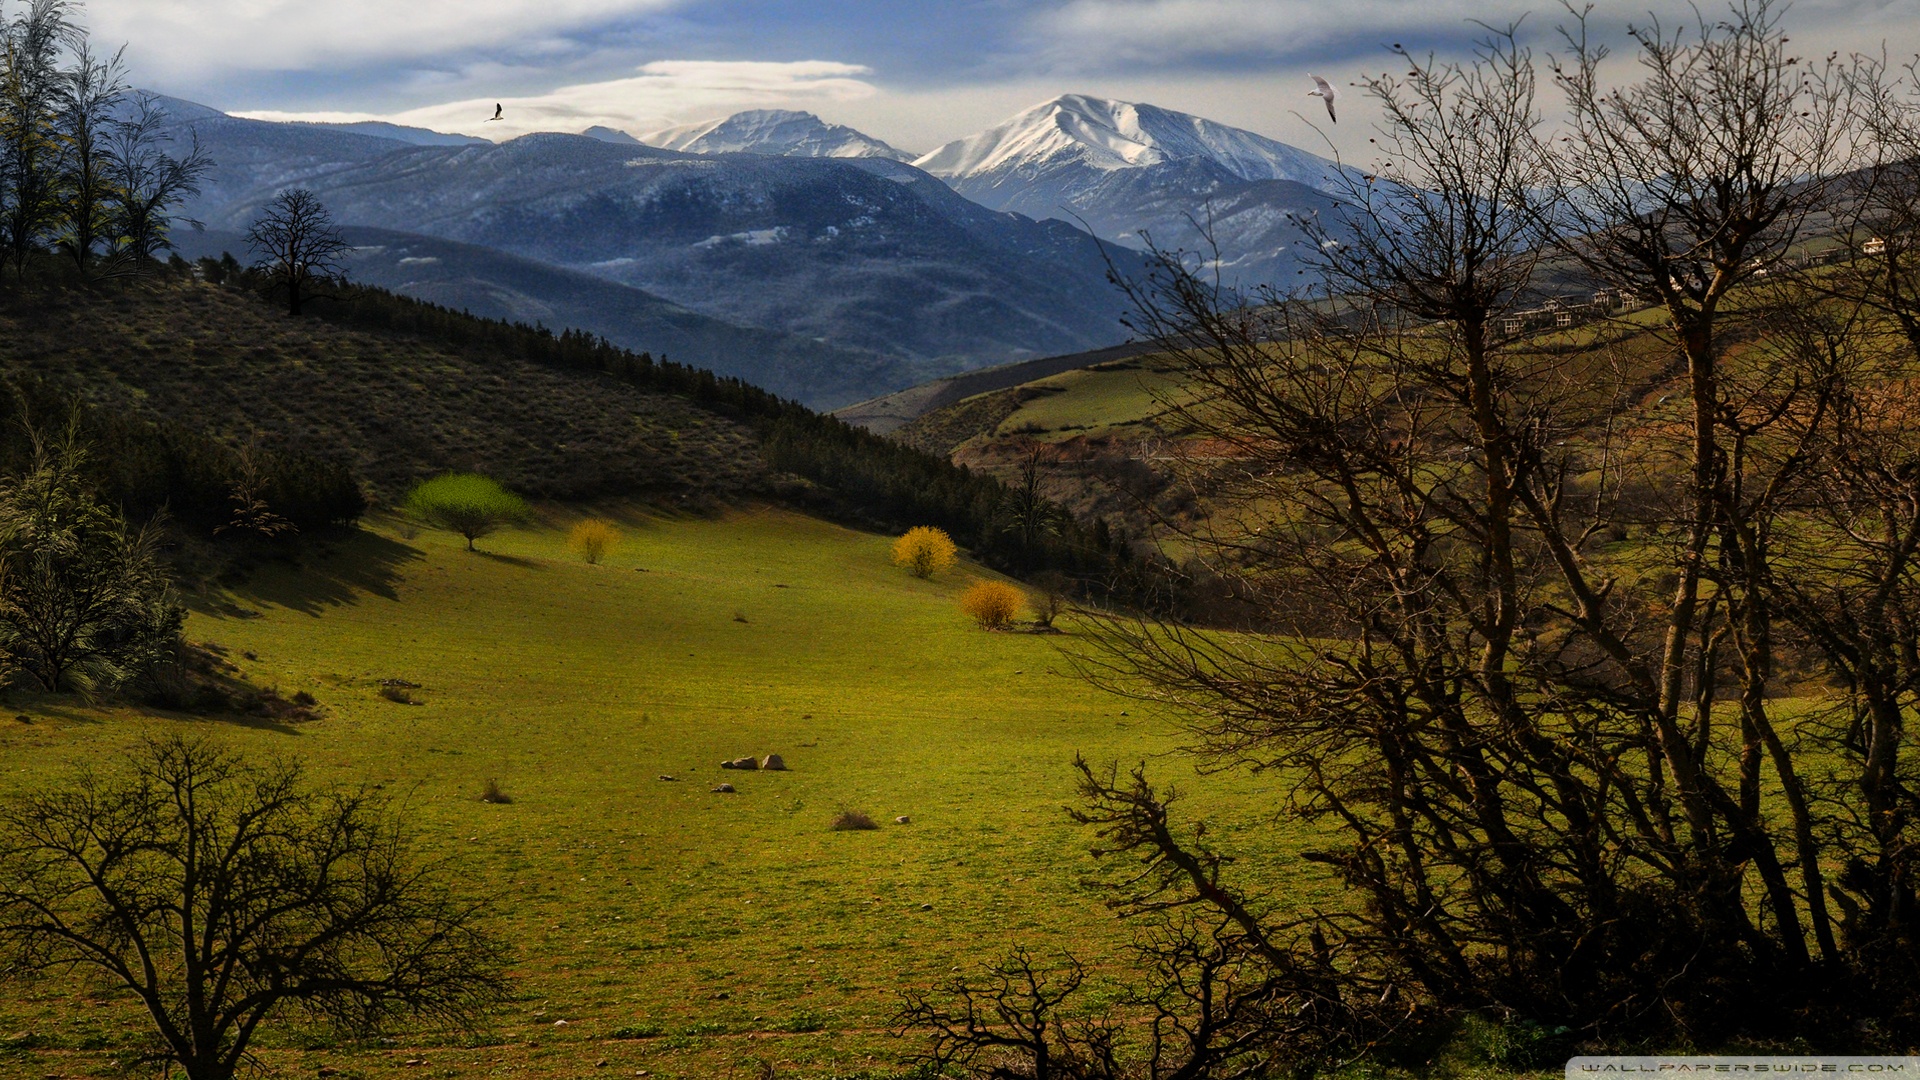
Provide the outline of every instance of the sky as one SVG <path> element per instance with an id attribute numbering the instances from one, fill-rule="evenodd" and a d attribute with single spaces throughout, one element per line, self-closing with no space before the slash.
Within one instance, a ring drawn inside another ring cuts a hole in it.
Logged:
<path id="1" fill-rule="evenodd" d="M 85 0 L 82 17 L 99 44 L 121 44 L 138 85 L 236 113 L 273 119 L 384 120 L 503 139 L 536 130 L 579 131 L 597 123 L 637 134 L 752 108 L 802 108 L 918 153 L 992 125 L 1026 107 L 1069 91 L 1155 104 L 1246 128 L 1316 152 L 1360 156 L 1369 130 L 1363 101 L 1348 97 L 1337 126 L 1307 96 L 1309 70 L 1340 84 L 1391 63 L 1386 44 L 1458 56 L 1479 32 L 1471 20 L 1500 24 L 1525 16 L 1522 32 L 1546 52 L 1566 14 L 1556 0 Z M 1920 0 L 1795 0 L 1785 17 L 1790 32 L 1810 54 L 1859 50 L 1911 55 L 1920 45 Z M 1687 16 L 1686 0 L 1594 0 L 1595 19 L 1607 34 L 1653 13 L 1668 21 Z M 506 105 L 506 120 L 485 124 L 497 101 Z M 1700 0 L 1708 14 L 1723 13 L 1725 0 Z"/>

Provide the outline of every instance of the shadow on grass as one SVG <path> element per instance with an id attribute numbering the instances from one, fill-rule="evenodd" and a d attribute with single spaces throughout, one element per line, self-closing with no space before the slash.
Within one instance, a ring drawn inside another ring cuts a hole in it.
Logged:
<path id="1" fill-rule="evenodd" d="M 423 560 L 426 554 L 411 545 L 362 529 L 356 529 L 352 534 L 336 542 L 327 556 L 310 558 L 297 569 L 265 567 L 229 590 L 227 596 L 193 601 L 193 606 L 209 615 L 244 618 L 258 616 L 245 605 L 272 605 L 315 616 L 329 608 L 354 604 L 364 597 L 398 600 L 396 587 L 406 564 Z"/>
<path id="2" fill-rule="evenodd" d="M 66 695 L 50 695 L 38 692 L 23 693 L 9 692 L 8 700 L 0 704 L 0 722 L 27 727 L 50 721 L 61 726 L 97 726 L 110 721 L 100 713 L 101 709 L 125 710 L 142 717 L 183 723 L 229 726 L 293 736 L 300 736 L 299 725 L 270 717 L 232 712 L 197 713 L 129 703 L 112 698 L 93 705 Z M 23 725 L 16 717 L 25 714 L 31 718 Z"/>
<path id="3" fill-rule="evenodd" d="M 82 702 L 67 697 L 14 689 L 7 693 L 5 702 L 0 704 L 5 713 L 0 719 L 9 725 L 31 726 L 48 720 L 67 725 L 93 726 L 105 722 L 96 710 Z M 25 721 L 17 720 L 20 715 L 30 717 Z"/>
<path id="4" fill-rule="evenodd" d="M 504 564 L 525 569 L 544 569 L 546 565 L 541 562 L 523 557 L 481 550 L 475 550 L 471 554 Z"/>
<path id="5" fill-rule="evenodd" d="M 256 715 L 236 713 L 218 713 L 200 714 L 142 706 L 134 709 L 139 715 L 150 718 L 170 720 L 190 724 L 215 724 L 298 737 L 302 734 L 298 725 L 275 719 Z"/>

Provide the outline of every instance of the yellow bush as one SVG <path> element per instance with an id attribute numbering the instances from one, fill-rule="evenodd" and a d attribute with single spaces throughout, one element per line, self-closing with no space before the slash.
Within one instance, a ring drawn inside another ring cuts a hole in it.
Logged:
<path id="1" fill-rule="evenodd" d="M 569 548 L 591 564 L 596 564 L 618 543 L 620 533 L 612 523 L 602 519 L 590 518 L 580 522 L 573 527 L 569 535 Z"/>
<path id="2" fill-rule="evenodd" d="M 949 568 L 954 563 L 957 547 L 946 532 L 937 528 L 923 526 L 913 528 L 895 541 L 891 552 L 895 565 L 905 568 L 919 578 L 929 578 L 936 572 Z"/>
<path id="3" fill-rule="evenodd" d="M 980 581 L 971 586 L 962 597 L 960 603 L 962 610 L 973 618 L 983 629 L 1001 629 L 1009 626 L 1025 605 L 1025 595 L 1020 589 L 1007 583 L 995 581 Z"/>

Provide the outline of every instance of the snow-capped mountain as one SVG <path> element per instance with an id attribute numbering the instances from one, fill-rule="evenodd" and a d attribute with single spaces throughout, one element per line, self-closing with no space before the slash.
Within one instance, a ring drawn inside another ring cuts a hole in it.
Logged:
<path id="1" fill-rule="evenodd" d="M 1030 108 L 994 127 L 946 145 L 916 160 L 913 165 L 947 181 L 957 192 L 990 208 L 1082 223 L 1107 240 L 1141 248 L 1148 237 L 1162 247 L 1204 248 L 1205 240 L 1193 223 L 1211 218 L 1222 267 L 1245 284 L 1291 279 L 1299 266 L 1300 218 L 1330 211 L 1344 185 L 1340 165 L 1275 140 L 1192 115 L 1152 106 L 1072 94 Z"/>
<path id="2" fill-rule="evenodd" d="M 1255 133 L 1156 106 L 1068 94 L 1033 107 L 992 128 L 945 145 L 914 161 L 915 166 L 956 184 L 978 189 L 1029 189 L 1056 173 L 1066 176 L 1083 169 L 1102 172 L 1193 160 L 1208 160 L 1243 180 L 1286 180 L 1325 190 L 1333 183 L 1338 167 L 1335 163 Z"/>
<path id="3" fill-rule="evenodd" d="M 748 153 L 796 157 L 876 158 L 907 162 L 914 156 L 847 126 L 826 123 L 812 113 L 781 110 L 749 110 L 723 119 L 673 127 L 639 136 L 638 142 L 659 148 L 699 154 Z"/>

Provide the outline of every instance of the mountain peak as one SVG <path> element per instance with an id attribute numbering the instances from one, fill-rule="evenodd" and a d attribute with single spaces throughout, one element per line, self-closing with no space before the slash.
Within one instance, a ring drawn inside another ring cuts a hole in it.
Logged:
<path id="1" fill-rule="evenodd" d="M 917 167 L 945 179 L 960 180 L 1016 174 L 1027 175 L 1066 165 L 1105 171 L 1149 167 L 1173 162 L 1210 161 L 1242 180 L 1289 180 L 1325 189 L 1338 167 L 1331 162 L 1264 136 L 1199 117 L 1151 105 L 1070 93 L 1042 102 L 989 129 L 941 147 L 913 162 Z"/>
<path id="2" fill-rule="evenodd" d="M 770 109 L 741 111 L 723 119 L 668 128 L 638 137 L 640 142 L 659 148 L 701 154 L 732 153 L 753 153 L 780 156 L 855 158 L 882 158 L 908 162 L 913 156 L 847 126 L 827 123 L 810 112 Z"/>
<path id="3" fill-rule="evenodd" d="M 623 145 L 641 145 L 640 141 L 627 132 L 602 125 L 595 125 L 584 130 L 581 134 L 599 141 Z"/>

